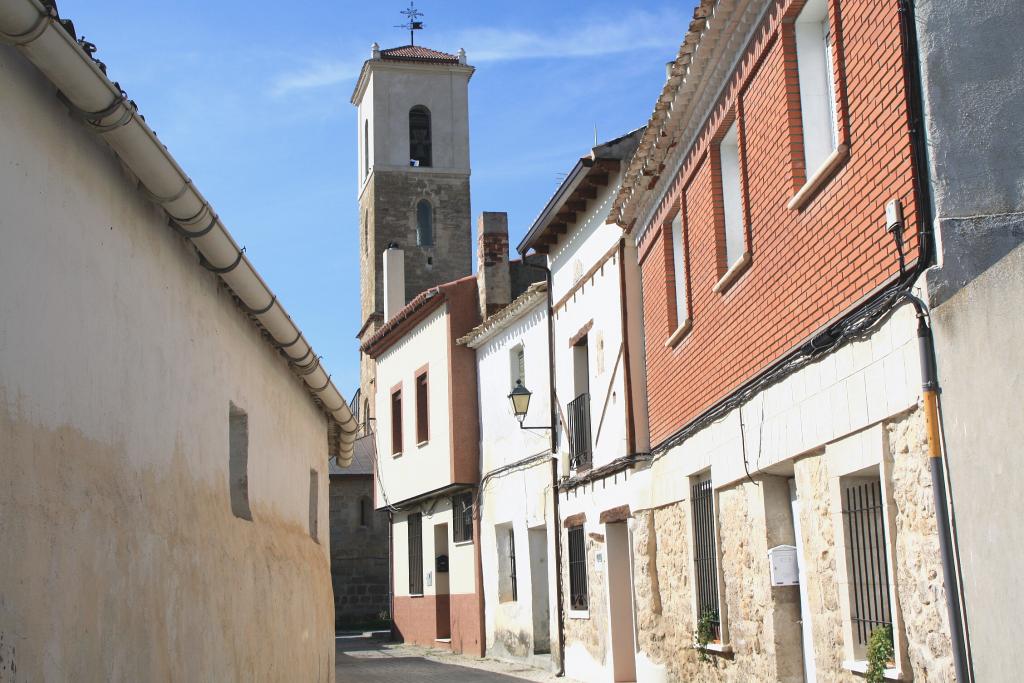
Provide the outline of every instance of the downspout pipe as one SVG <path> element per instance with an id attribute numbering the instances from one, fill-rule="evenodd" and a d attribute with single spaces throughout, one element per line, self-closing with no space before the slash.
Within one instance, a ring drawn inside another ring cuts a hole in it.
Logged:
<path id="1" fill-rule="evenodd" d="M 910 291 L 918 279 L 931 264 L 935 256 L 933 225 L 933 205 L 927 153 L 928 144 L 924 121 L 923 91 L 914 0 L 899 0 L 898 8 L 900 24 L 904 75 L 907 91 L 908 124 L 914 163 L 915 195 L 919 227 L 919 254 L 917 264 L 904 283 L 906 296 L 915 308 L 917 319 L 917 331 L 922 380 L 922 399 L 927 431 L 929 461 L 952 651 L 956 681 L 966 683 L 974 680 L 970 657 L 970 639 L 967 625 L 963 621 L 955 530 L 951 524 L 952 510 L 946 492 L 945 464 L 943 460 L 941 432 L 941 411 L 934 341 L 926 304 Z"/>
<path id="2" fill-rule="evenodd" d="M 60 97 L 78 120 L 101 136 L 138 179 L 140 192 L 166 212 L 172 227 L 192 243 L 200 255 L 201 264 L 218 275 L 240 301 L 243 308 L 269 336 L 271 341 L 284 355 L 309 392 L 332 421 L 331 431 L 338 443 L 337 461 L 340 466 L 350 465 L 358 425 L 341 393 L 337 390 L 307 340 L 226 229 L 212 207 L 138 113 L 136 107 L 118 85 L 110 81 L 101 68 L 60 23 L 56 9 L 35 0 L 0 0 L 0 40 L 13 45 L 57 87 Z"/>
<path id="3" fill-rule="evenodd" d="M 558 639 L 557 676 L 565 676 L 565 662 L 564 649 L 565 639 L 564 628 L 565 620 L 562 575 L 562 550 L 561 545 L 562 531 L 559 502 L 559 482 L 560 474 L 558 452 L 558 409 L 555 382 L 556 373 L 555 346 L 553 324 L 553 290 L 552 273 L 550 267 L 529 263 L 523 248 L 520 252 L 524 266 L 544 271 L 546 282 L 548 354 L 549 358 L 548 378 L 549 382 L 549 401 L 551 433 L 550 437 L 552 477 L 552 496 L 554 545 L 556 576 L 556 595 L 558 627 L 557 632 Z"/>

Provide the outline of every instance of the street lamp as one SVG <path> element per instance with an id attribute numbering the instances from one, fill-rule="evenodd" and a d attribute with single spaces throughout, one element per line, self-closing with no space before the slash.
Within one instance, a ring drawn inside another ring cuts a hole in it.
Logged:
<path id="1" fill-rule="evenodd" d="M 549 429 L 551 428 L 546 426 L 540 427 L 526 427 L 523 423 L 528 410 L 532 394 L 528 389 L 524 387 L 521 380 L 517 380 L 516 385 L 508 396 L 511 403 L 513 412 L 520 425 L 521 429 L 532 429 L 536 430 Z"/>

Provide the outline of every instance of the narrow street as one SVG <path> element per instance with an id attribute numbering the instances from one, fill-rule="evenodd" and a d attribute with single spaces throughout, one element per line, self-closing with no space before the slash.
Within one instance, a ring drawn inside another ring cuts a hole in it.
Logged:
<path id="1" fill-rule="evenodd" d="M 513 683 L 517 681 L 555 681 L 554 675 L 520 666 L 489 660 L 469 659 L 443 651 L 390 642 L 384 634 L 337 635 L 336 642 L 336 683 L 384 683 L 413 681 L 455 683 Z"/>

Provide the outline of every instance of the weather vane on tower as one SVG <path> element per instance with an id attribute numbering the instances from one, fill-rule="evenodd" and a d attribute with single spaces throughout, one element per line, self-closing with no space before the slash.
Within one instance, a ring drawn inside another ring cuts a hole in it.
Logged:
<path id="1" fill-rule="evenodd" d="M 400 12 L 407 18 L 407 23 L 400 25 L 396 25 L 395 28 L 399 28 L 408 29 L 410 33 L 410 44 L 414 46 L 414 31 L 424 29 L 424 24 L 420 19 L 424 16 L 423 13 L 416 9 L 414 5 L 414 0 L 410 0 L 410 7 Z"/>

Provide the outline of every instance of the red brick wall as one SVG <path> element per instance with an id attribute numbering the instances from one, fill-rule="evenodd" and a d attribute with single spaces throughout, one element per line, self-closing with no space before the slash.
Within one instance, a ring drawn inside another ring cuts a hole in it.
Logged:
<path id="1" fill-rule="evenodd" d="M 815 169 L 804 170 L 795 49 L 791 23 L 803 2 L 780 0 L 755 36 L 693 148 L 687 152 L 681 172 L 672 181 L 640 243 L 652 446 L 658 444 L 899 271 L 891 237 L 885 232 L 884 207 L 890 199 L 901 199 L 905 210 L 908 262 L 917 256 L 916 214 L 896 0 L 830 0 L 830 15 L 835 37 L 834 64 L 840 120 L 840 144 L 849 144 L 850 157 L 802 210 L 788 209 L 786 204 Z M 748 247 L 752 253 L 751 266 L 720 294 L 711 290 L 725 270 L 717 139 L 738 118 Z M 672 256 L 667 225 L 681 209 L 688 254 L 689 300 L 692 328 L 674 348 L 665 345 L 675 326 Z"/>
<path id="2" fill-rule="evenodd" d="M 479 595 L 474 594 L 456 594 L 450 595 L 398 596 L 394 597 L 394 629 L 397 637 L 403 642 L 432 647 L 446 647 L 437 641 L 438 637 L 451 637 L 450 648 L 455 652 L 480 657 L 484 654 L 483 643 L 481 639 L 481 608 Z M 441 625 L 444 630 L 440 631 L 438 623 L 439 607 L 437 602 L 441 600 L 440 613 L 447 616 L 448 624 Z"/>

